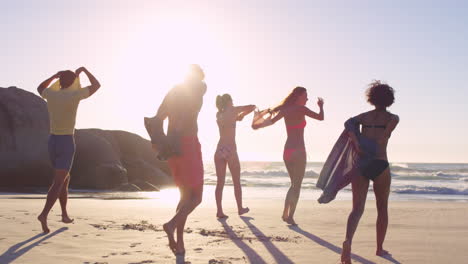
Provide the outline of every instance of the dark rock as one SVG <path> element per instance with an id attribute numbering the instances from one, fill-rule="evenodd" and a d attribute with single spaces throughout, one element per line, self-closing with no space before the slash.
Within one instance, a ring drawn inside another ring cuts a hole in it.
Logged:
<path id="1" fill-rule="evenodd" d="M 134 182 L 139 183 L 145 182 L 144 189 L 150 189 L 156 186 L 173 184 L 167 164 L 158 160 L 151 147 L 151 143 L 139 136 L 125 131 L 112 131 L 96 129 L 79 129 L 74 133 L 77 147 L 74 161 L 71 172 L 70 188 L 105 189 L 112 189 L 130 185 Z M 53 170 L 50 163 L 47 144 L 49 132 L 49 123 L 46 102 L 34 94 L 15 87 L 0 88 L 0 187 L 12 188 L 25 187 L 48 187 L 53 177 Z"/>
<path id="2" fill-rule="evenodd" d="M 49 185 L 51 181 L 52 170 L 49 159 L 47 144 L 49 129 L 49 123 L 47 107 L 44 101 L 39 97 L 31 93 L 15 87 L 0 88 L 0 186 L 4 187 L 39 186 Z"/>

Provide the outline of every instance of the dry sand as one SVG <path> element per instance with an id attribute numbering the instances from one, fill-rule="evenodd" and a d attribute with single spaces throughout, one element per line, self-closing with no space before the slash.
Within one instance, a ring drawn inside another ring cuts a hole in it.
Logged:
<path id="1" fill-rule="evenodd" d="M 50 234 L 43 235 L 36 217 L 44 204 L 44 195 L 0 195 L 0 263 L 92 263 L 176 263 L 175 257 L 167 246 L 167 240 L 161 226 L 172 216 L 177 201 L 173 199 L 121 200 L 106 200 L 83 198 L 69 200 L 69 211 L 75 222 L 67 225 L 60 222 L 60 210 L 57 202 L 49 218 Z M 226 214 L 231 216 L 225 221 L 219 222 L 215 216 L 215 204 L 213 200 L 205 200 L 189 218 L 186 228 L 186 259 L 177 259 L 179 263 L 301 263 L 338 263 L 345 230 L 346 221 L 351 205 L 351 201 L 335 201 L 327 205 L 320 205 L 313 201 L 301 201 L 298 207 L 296 219 L 299 227 L 290 227 L 280 220 L 283 201 L 262 199 L 245 201 L 252 211 L 244 217 L 236 216 L 234 200 L 226 200 L 224 204 Z M 390 206 L 390 223 L 385 246 L 393 255 L 386 259 L 375 256 L 375 225 L 376 213 L 374 201 L 368 201 L 367 207 L 357 231 L 353 245 L 353 263 L 468 263 L 468 202 L 419 202 L 391 201 Z"/>

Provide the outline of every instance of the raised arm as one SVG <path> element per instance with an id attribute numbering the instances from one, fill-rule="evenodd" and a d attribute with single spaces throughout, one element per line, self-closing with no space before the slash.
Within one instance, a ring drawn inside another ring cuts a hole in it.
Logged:
<path id="1" fill-rule="evenodd" d="M 88 78 L 91 84 L 92 85 L 88 86 L 89 90 L 89 96 L 93 95 L 101 86 L 98 80 L 84 67 L 79 67 L 75 72 L 76 76 L 78 77 L 81 72 L 84 72 Z"/>
<path id="2" fill-rule="evenodd" d="M 323 106 L 324 102 L 322 98 L 318 98 L 317 105 L 318 105 L 320 110 L 319 113 L 317 113 L 311 110 L 305 106 L 302 108 L 304 112 L 305 115 L 309 117 L 317 120 L 322 121 L 324 120 L 324 113 Z"/>
<path id="3" fill-rule="evenodd" d="M 235 107 L 235 109 L 237 116 L 236 120 L 239 121 L 241 121 L 244 117 L 250 113 L 255 110 L 256 106 L 254 105 L 246 105 L 244 106 L 239 106 Z"/>
<path id="4" fill-rule="evenodd" d="M 45 80 L 39 85 L 37 89 L 38 93 L 42 96 L 43 91 L 47 88 L 48 88 L 52 81 L 59 78 L 60 76 L 60 72 L 57 72 L 57 73 Z"/>

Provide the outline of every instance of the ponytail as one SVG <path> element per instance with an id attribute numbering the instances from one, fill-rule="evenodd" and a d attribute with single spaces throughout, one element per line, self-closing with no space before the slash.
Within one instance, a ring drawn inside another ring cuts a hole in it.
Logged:
<path id="1" fill-rule="evenodd" d="M 216 107 L 218 108 L 218 112 L 222 112 L 224 111 L 226 107 L 229 102 L 232 102 L 232 99 L 230 95 L 228 94 L 224 94 L 222 95 L 218 95 L 216 98 Z"/>

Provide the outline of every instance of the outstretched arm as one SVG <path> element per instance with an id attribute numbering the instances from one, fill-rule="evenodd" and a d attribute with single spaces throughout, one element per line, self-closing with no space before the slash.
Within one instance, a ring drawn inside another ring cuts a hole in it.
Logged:
<path id="1" fill-rule="evenodd" d="M 241 121 L 244 117 L 250 113 L 255 110 L 256 106 L 254 105 L 248 105 L 244 106 L 239 106 L 235 107 L 236 113 L 237 111 L 237 116 L 236 120 L 239 121 Z"/>
<path id="2" fill-rule="evenodd" d="M 318 98 L 317 105 L 318 105 L 320 110 L 318 114 L 315 112 L 304 106 L 303 108 L 304 114 L 311 118 L 321 121 L 324 120 L 324 113 L 323 106 L 324 102 L 322 98 Z"/>
<path id="3" fill-rule="evenodd" d="M 43 91 L 47 88 L 49 87 L 50 83 L 54 80 L 59 78 L 60 76 L 60 72 L 57 72 L 57 73 L 47 79 L 40 84 L 37 89 L 38 93 L 42 96 Z"/>
<path id="4" fill-rule="evenodd" d="M 78 77 L 81 72 L 84 72 L 88 78 L 91 84 L 88 88 L 89 88 L 89 96 L 93 95 L 101 86 L 98 80 L 84 67 L 79 67 L 75 72 L 76 76 Z"/>
<path id="5" fill-rule="evenodd" d="M 265 110 L 257 112 L 254 115 L 253 123 L 252 124 L 252 128 L 256 130 L 257 129 L 272 125 L 282 118 L 284 115 L 282 111 L 276 112 L 276 114 L 274 113 L 269 109 L 265 109 Z M 268 115 L 268 117 L 264 118 L 264 117 Z"/>
<path id="6" fill-rule="evenodd" d="M 273 113 L 269 118 L 271 119 L 271 123 L 273 124 L 275 123 L 284 117 L 284 115 L 283 111 L 279 110 L 281 111 L 277 112 L 273 117 Z"/>

